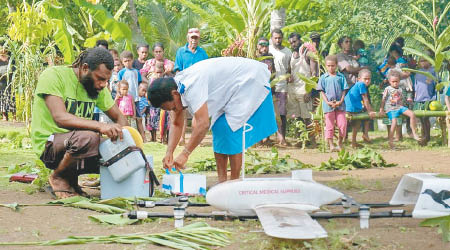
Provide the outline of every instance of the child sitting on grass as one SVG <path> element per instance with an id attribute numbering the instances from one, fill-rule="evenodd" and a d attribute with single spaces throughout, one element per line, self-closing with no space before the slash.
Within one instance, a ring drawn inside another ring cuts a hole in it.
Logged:
<path id="1" fill-rule="evenodd" d="M 362 100 L 371 120 L 375 117 L 375 112 L 373 112 L 369 101 L 367 88 L 371 82 L 371 74 L 370 70 L 366 69 L 361 69 L 358 74 L 358 81 L 350 89 L 345 97 L 345 102 L 346 112 L 353 114 L 359 113 L 363 111 L 363 107 Z M 361 124 L 360 120 L 351 121 L 352 129 L 352 147 L 355 148 L 359 147 L 360 145 L 356 143 L 356 136 Z M 365 122 L 365 128 L 363 137 L 367 137 L 365 138 L 368 139 L 368 130 L 366 132 L 366 127 L 368 129 L 368 121 Z"/>
<path id="2" fill-rule="evenodd" d="M 345 77 L 343 74 L 336 71 L 337 67 L 337 57 L 333 55 L 325 57 L 325 65 L 328 72 L 321 76 L 318 83 L 317 90 L 320 91 L 323 101 L 322 105 L 325 118 L 325 137 L 329 145 L 330 151 L 340 151 L 343 147 L 343 140 L 346 134 L 347 122 L 345 115 L 345 107 L 344 98 L 349 88 Z M 335 123 L 339 129 L 338 146 L 335 148 L 333 141 Z"/>
<path id="3" fill-rule="evenodd" d="M 127 81 L 125 80 L 121 80 L 118 85 L 118 91 L 116 96 L 115 101 L 119 109 L 122 113 L 127 119 L 131 126 L 133 119 L 134 121 L 135 113 L 135 108 L 134 99 L 132 95 L 128 94 L 129 85 Z"/>
<path id="4" fill-rule="evenodd" d="M 399 72 L 395 71 L 391 71 L 388 75 L 388 79 L 390 86 L 386 87 L 383 93 L 380 110 L 380 114 L 386 113 L 391 123 L 390 133 L 388 134 L 389 140 L 389 146 L 394 150 L 393 136 L 395 131 L 397 127 L 397 118 L 403 114 L 404 115 L 409 117 L 411 121 L 411 125 L 413 137 L 416 141 L 420 140 L 416 132 L 416 117 L 414 113 L 403 105 L 403 92 L 401 88 L 399 88 L 400 79 L 401 77 Z"/>

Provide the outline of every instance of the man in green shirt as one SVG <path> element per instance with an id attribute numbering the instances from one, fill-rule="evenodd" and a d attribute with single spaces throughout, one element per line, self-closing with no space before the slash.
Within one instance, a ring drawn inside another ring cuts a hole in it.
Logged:
<path id="1" fill-rule="evenodd" d="M 39 78 L 35 93 L 32 113 L 31 132 L 31 137 L 34 151 L 47 167 L 54 170 L 49 178 L 49 182 L 54 194 L 59 198 L 64 198 L 84 193 L 78 185 L 78 175 L 85 173 L 98 173 L 99 167 L 98 161 L 99 155 L 100 134 L 105 135 L 114 140 L 122 137 L 122 126 L 128 125 L 127 121 L 115 104 L 106 86 L 110 78 L 114 64 L 113 58 L 105 48 L 93 48 L 82 53 L 71 67 L 65 66 L 50 67 L 43 71 Z M 115 123 L 105 124 L 92 120 L 95 105 L 109 116 Z"/>

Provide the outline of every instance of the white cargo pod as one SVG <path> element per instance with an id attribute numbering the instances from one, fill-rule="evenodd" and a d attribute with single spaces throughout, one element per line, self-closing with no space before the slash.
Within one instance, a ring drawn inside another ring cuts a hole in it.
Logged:
<path id="1" fill-rule="evenodd" d="M 439 177 L 439 174 L 433 173 L 410 173 L 403 176 L 394 193 L 390 202 L 391 205 L 397 205 L 404 204 L 406 205 L 415 204 L 415 206 L 412 214 L 414 218 L 430 218 L 450 215 L 450 178 Z"/>

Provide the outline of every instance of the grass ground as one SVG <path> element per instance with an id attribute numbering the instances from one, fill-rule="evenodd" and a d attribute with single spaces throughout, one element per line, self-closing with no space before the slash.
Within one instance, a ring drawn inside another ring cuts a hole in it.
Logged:
<path id="1" fill-rule="evenodd" d="M 393 249 L 441 249 L 450 248 L 448 244 L 442 242 L 436 228 L 418 228 L 419 221 L 408 219 L 393 220 L 389 219 L 372 220 L 370 230 L 360 230 L 358 220 L 336 219 L 337 220 L 319 221 L 329 232 L 329 238 L 311 241 L 294 241 L 274 239 L 263 234 L 259 221 L 244 221 L 225 222 L 207 221 L 213 226 L 228 230 L 233 233 L 233 243 L 227 249 Z M 397 151 L 388 150 L 385 132 L 373 132 L 369 135 L 373 138 L 372 143 L 365 145 L 382 153 L 388 162 L 398 163 L 396 168 L 343 171 L 323 171 L 314 173 L 315 180 L 336 188 L 362 202 L 384 202 L 388 201 L 402 175 L 411 172 L 441 172 L 449 174 L 448 162 L 450 150 L 445 146 L 438 146 L 437 131 L 433 131 L 434 138 L 428 147 L 420 147 L 412 140 L 406 137 L 403 142 L 399 142 Z M 0 207 L 0 242 L 14 240 L 24 241 L 35 240 L 58 239 L 73 235 L 102 235 L 115 233 L 160 232 L 171 230 L 174 224 L 171 220 L 161 219 L 154 222 L 135 226 L 118 227 L 98 225 L 87 220 L 87 216 L 92 215 L 91 211 L 69 208 L 27 208 L 18 213 Z M 29 162 L 34 162 L 37 158 L 28 147 L 27 140 L 23 140 L 21 148 L 11 137 L 25 135 L 25 128 L 19 125 L 0 123 L 0 176 L 6 175 L 8 166 Z M 50 200 L 48 195 L 40 192 L 29 195 L 29 184 L 10 183 L 7 178 L 0 178 L 0 203 L 44 203 Z M 322 153 L 316 149 L 307 149 L 303 151 L 294 147 L 279 148 L 281 156 L 287 154 L 306 163 L 317 165 L 331 157 L 335 157 L 337 153 Z M 145 153 L 153 155 L 157 174 L 162 174 L 161 168 L 166 146 L 158 143 L 146 143 L 144 149 Z M 213 157 L 210 138 L 207 138 L 203 145 L 193 152 L 188 165 L 196 161 Z M 66 246 L 58 249 L 135 249 L 147 248 L 142 246 L 110 245 L 87 245 L 85 246 Z M 208 180 L 210 184 L 216 181 L 214 172 L 207 172 Z M 269 151 L 269 148 L 257 148 L 258 151 Z"/>

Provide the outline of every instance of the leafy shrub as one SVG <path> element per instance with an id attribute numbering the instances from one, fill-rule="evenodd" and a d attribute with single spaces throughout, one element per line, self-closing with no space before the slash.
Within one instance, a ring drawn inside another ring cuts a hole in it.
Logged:
<path id="1" fill-rule="evenodd" d="M 384 158 L 380 154 L 369 148 L 364 148 L 355 152 L 357 153 L 352 154 L 348 152 L 343 149 L 338 154 L 338 158 L 336 159 L 331 158 L 326 162 L 322 162 L 320 167 L 316 168 L 319 170 L 350 170 L 358 168 L 386 167 L 393 167 L 397 164 L 388 164 Z"/>

